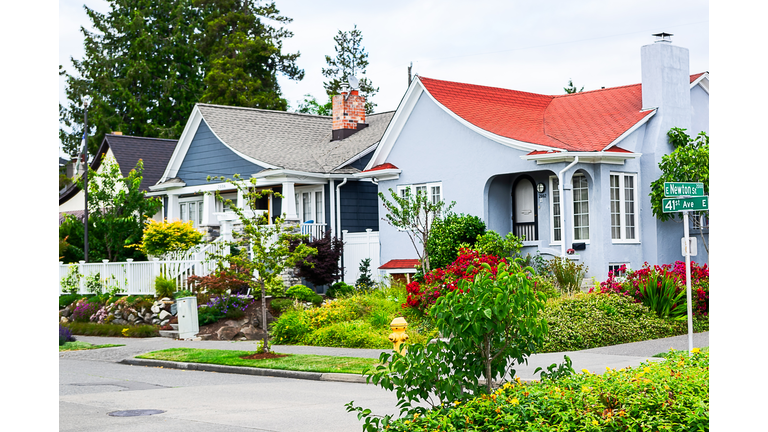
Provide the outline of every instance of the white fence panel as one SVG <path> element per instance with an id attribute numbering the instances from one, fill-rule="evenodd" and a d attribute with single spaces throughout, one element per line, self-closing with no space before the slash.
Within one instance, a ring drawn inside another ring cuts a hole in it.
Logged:
<path id="1" fill-rule="evenodd" d="M 350 233 L 343 231 L 344 246 L 343 257 L 345 272 L 343 280 L 346 284 L 354 285 L 360 274 L 359 268 L 362 260 L 367 258 L 371 259 L 370 266 L 370 270 L 374 280 L 378 279 L 380 262 L 380 252 L 379 233 L 367 228 L 366 232 L 358 233 Z"/>

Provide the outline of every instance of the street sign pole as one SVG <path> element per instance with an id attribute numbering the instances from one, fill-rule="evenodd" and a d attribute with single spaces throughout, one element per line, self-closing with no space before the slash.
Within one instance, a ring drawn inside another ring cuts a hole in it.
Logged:
<path id="1" fill-rule="evenodd" d="M 689 211 L 685 210 L 683 213 L 684 233 L 685 239 L 685 262 L 686 284 L 687 308 L 688 336 L 688 340 L 689 356 L 693 348 L 693 340 L 692 336 L 693 332 L 692 313 L 692 295 L 691 280 L 690 257 L 689 221 Z"/>

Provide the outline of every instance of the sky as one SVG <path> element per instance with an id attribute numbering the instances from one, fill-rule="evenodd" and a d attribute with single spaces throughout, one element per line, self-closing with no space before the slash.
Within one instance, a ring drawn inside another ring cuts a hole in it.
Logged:
<path id="1" fill-rule="evenodd" d="M 279 0 L 275 3 L 282 14 L 294 20 L 285 27 L 295 33 L 292 38 L 284 41 L 284 52 L 301 52 L 297 65 L 305 71 L 305 78 L 298 82 L 280 76 L 279 81 L 284 96 L 293 109 L 309 94 L 324 100 L 322 68 L 326 66 L 325 55 L 335 56 L 333 37 L 340 31 L 350 31 L 356 24 L 363 34 L 363 45 L 370 56 L 366 75 L 380 90 L 373 99 L 377 113 L 396 109 L 407 87 L 407 68 L 412 61 L 413 73 L 432 78 L 506 88 L 544 94 L 562 94 L 570 78 L 579 88 L 590 89 L 640 83 L 640 46 L 654 42 L 651 34 L 661 32 L 673 33 L 673 43 L 690 49 L 690 73 L 709 71 L 709 2 L 699 0 L 555 1 L 513 1 L 395 0 L 386 2 Z M 75 73 L 69 58 L 81 59 L 84 53 L 81 26 L 91 29 L 83 4 L 104 14 L 109 11 L 108 1 L 100 0 L 60 0 L 59 5 L 59 61 L 68 72 Z M 59 101 L 66 101 L 64 77 L 60 81 Z"/>

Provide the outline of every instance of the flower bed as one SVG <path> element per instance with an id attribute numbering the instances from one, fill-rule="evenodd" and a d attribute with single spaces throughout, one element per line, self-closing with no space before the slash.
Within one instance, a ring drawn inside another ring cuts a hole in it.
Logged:
<path id="1" fill-rule="evenodd" d="M 647 431 L 709 430 L 709 351 L 696 349 L 690 357 L 687 352 L 672 352 L 663 362 L 645 362 L 639 368 L 611 369 L 598 376 L 587 372 L 558 379 L 531 383 L 514 382 L 505 384 L 495 392 L 463 403 L 457 402 L 428 411 L 416 412 L 389 424 L 387 431 L 464 431 L 468 430 L 499 431 Z"/>

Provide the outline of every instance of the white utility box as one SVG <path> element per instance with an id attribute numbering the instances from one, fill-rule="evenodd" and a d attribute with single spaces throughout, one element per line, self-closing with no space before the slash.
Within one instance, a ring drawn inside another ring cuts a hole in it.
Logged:
<path id="1" fill-rule="evenodd" d="M 196 297 L 183 297 L 176 300 L 177 306 L 177 313 L 179 329 L 179 339 L 188 339 L 196 337 L 199 330 L 197 307 L 197 301 Z"/>

